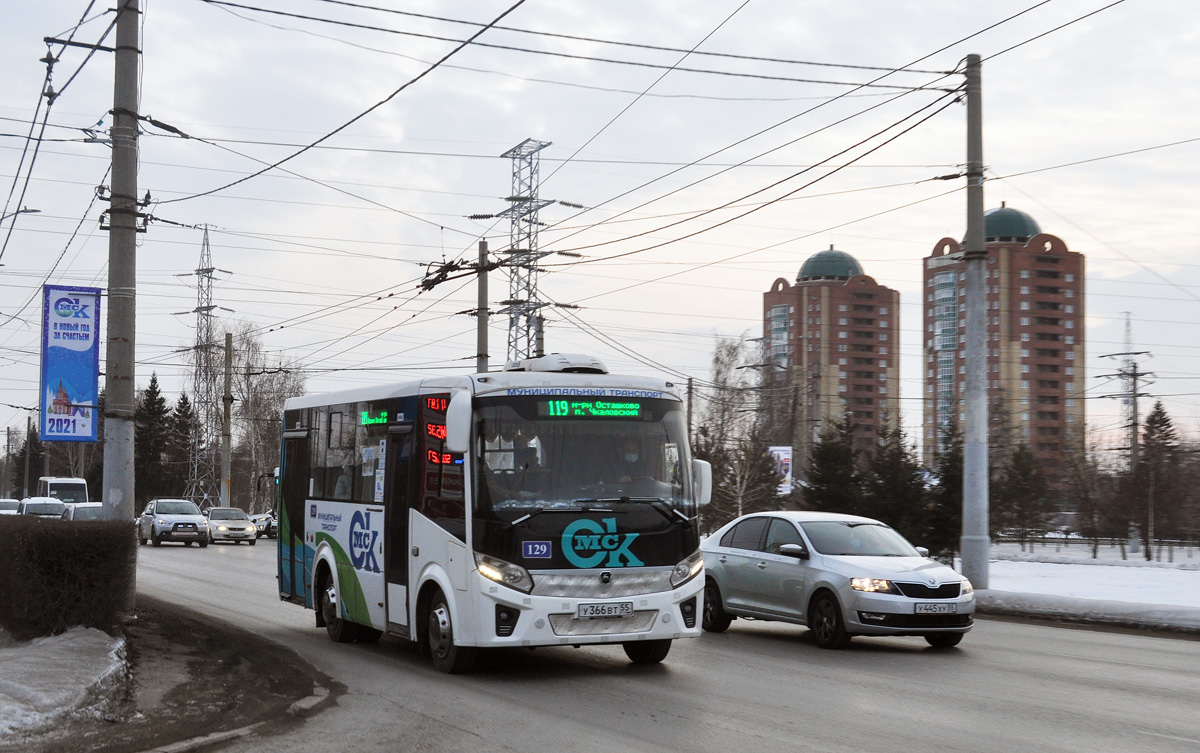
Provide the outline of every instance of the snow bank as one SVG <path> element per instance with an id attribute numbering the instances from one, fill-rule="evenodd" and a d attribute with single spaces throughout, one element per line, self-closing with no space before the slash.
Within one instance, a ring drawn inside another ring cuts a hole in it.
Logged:
<path id="1" fill-rule="evenodd" d="M 1002 614 L 1087 623 L 1120 625 L 1137 628 L 1171 630 L 1200 634 L 1200 609 L 1170 605 L 1085 598 L 1048 594 L 1009 592 L 990 589 L 976 591 L 977 609 L 980 613 Z"/>
<path id="2" fill-rule="evenodd" d="M 31 731 L 51 726 L 70 717 L 102 715 L 109 705 L 120 700 L 126 675 L 125 641 L 92 628 L 75 628 L 61 635 L 41 638 L 24 643 L 0 643 L 0 735 Z"/>

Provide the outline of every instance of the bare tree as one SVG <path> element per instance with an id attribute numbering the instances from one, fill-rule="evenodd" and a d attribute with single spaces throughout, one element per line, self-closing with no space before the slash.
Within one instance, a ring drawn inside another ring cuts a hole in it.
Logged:
<path id="1" fill-rule="evenodd" d="M 273 503 L 272 493 L 260 494 L 261 481 L 270 484 L 274 470 L 279 464 L 283 405 L 287 398 L 303 394 L 305 389 L 305 378 L 295 362 L 282 356 L 269 353 L 255 333 L 256 327 L 243 321 L 235 328 L 233 340 L 235 344 L 233 374 L 235 467 L 233 475 L 234 497 L 252 512 L 269 510 Z"/>

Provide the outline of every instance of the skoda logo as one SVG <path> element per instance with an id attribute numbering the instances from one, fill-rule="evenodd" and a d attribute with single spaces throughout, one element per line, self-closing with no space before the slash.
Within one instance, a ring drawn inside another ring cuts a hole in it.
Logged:
<path id="1" fill-rule="evenodd" d="M 933 586 L 936 582 L 936 579 L 932 578 L 931 577 L 928 581 L 929 585 Z"/>
<path id="2" fill-rule="evenodd" d="M 600 573 L 600 579 L 603 584 L 607 584 L 611 582 L 612 576 L 611 572 L 606 570 Z"/>
<path id="3" fill-rule="evenodd" d="M 562 550 L 568 561 L 577 568 L 643 566 L 643 562 L 631 552 L 629 547 L 640 534 L 636 533 L 618 534 L 616 530 L 616 518 L 606 518 L 599 522 L 585 519 L 575 521 L 566 527 L 561 538 Z"/>

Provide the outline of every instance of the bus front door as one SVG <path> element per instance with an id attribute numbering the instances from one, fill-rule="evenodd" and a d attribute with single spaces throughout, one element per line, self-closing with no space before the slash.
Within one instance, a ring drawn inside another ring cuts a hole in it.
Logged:
<path id="1" fill-rule="evenodd" d="M 389 431 L 385 453 L 385 540 L 384 551 L 388 631 L 408 636 L 410 623 L 408 589 L 409 565 L 409 509 L 414 498 L 412 487 L 412 425 L 394 426 Z"/>

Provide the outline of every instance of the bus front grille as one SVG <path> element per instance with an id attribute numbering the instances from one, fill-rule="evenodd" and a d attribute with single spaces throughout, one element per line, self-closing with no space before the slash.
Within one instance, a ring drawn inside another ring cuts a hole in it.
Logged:
<path id="1" fill-rule="evenodd" d="M 556 636 L 588 636 L 646 632 L 650 630 L 658 614 L 658 610 L 636 611 L 631 617 L 624 617 L 577 619 L 575 614 L 549 614 L 549 622 Z"/>
<path id="2" fill-rule="evenodd" d="M 670 581 L 671 568 L 617 568 L 607 569 L 599 568 L 589 570 L 567 571 L 530 571 L 534 584 L 532 595 L 537 596 L 564 597 L 584 599 L 607 599 L 624 598 L 673 590 Z M 605 583 L 605 572 L 608 579 Z"/>

